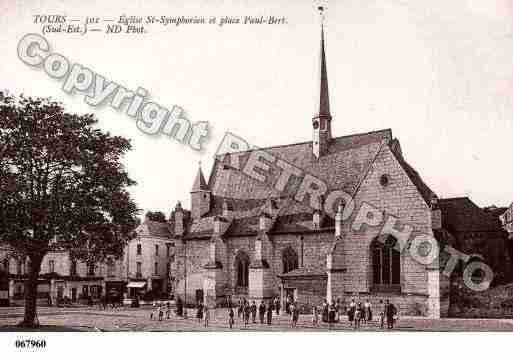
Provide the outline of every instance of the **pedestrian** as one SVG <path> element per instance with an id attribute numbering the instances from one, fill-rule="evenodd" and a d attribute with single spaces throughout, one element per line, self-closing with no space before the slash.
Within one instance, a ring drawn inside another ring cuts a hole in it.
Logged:
<path id="1" fill-rule="evenodd" d="M 383 300 L 380 300 L 379 303 L 379 308 L 378 306 L 379 313 L 379 317 L 380 329 L 383 329 L 384 327 L 385 309 L 385 305 L 383 302 Z"/>
<path id="2" fill-rule="evenodd" d="M 176 315 L 181 317 L 183 314 L 183 310 L 182 301 L 180 297 L 179 296 L 176 302 Z"/>
<path id="3" fill-rule="evenodd" d="M 198 302 L 197 307 L 196 317 L 199 323 L 200 322 L 201 322 L 203 318 L 203 307 L 201 302 Z"/>
<path id="4" fill-rule="evenodd" d="M 276 311 L 276 315 L 279 316 L 280 314 L 281 305 L 280 301 L 278 297 L 275 297 L 274 307 Z"/>
<path id="5" fill-rule="evenodd" d="M 206 329 L 209 325 L 210 315 L 210 313 L 209 309 L 207 305 L 204 305 L 203 308 L 204 326 Z"/>
<path id="6" fill-rule="evenodd" d="M 355 317 L 356 308 L 356 304 L 354 298 L 353 298 L 350 303 L 348 311 L 348 319 L 350 323 L 351 326 L 353 326 L 353 322 Z"/>
<path id="7" fill-rule="evenodd" d="M 158 308 L 159 316 L 159 321 L 162 321 L 164 313 L 163 306 L 161 305 L 160 304 Z"/>
<path id="8" fill-rule="evenodd" d="M 367 299 L 364 305 L 366 320 L 368 322 L 372 321 L 372 307 L 370 302 L 368 298 Z"/>
<path id="9" fill-rule="evenodd" d="M 254 300 L 251 306 L 252 323 L 256 323 L 256 319 L 257 309 L 256 303 Z"/>
<path id="10" fill-rule="evenodd" d="M 270 302 L 268 302 L 267 305 L 266 309 L 267 319 L 267 325 L 271 325 L 272 323 L 272 306 Z"/>
<path id="11" fill-rule="evenodd" d="M 336 322 L 340 322 L 342 306 L 341 305 L 340 298 L 338 298 L 335 305 L 336 317 Z"/>
<path id="12" fill-rule="evenodd" d="M 157 310 L 157 308 L 155 300 L 152 304 L 152 309 L 150 313 L 150 320 L 154 320 L 152 319 L 156 318 Z"/>
<path id="13" fill-rule="evenodd" d="M 243 302 L 242 298 L 239 298 L 238 304 L 237 315 L 239 320 L 241 316 L 241 314 L 243 314 L 243 306 L 244 302 Z"/>
<path id="14" fill-rule="evenodd" d="M 332 329 L 334 322 L 335 324 L 336 316 L 336 307 L 335 303 L 333 303 L 329 305 L 328 318 L 329 328 Z"/>
<path id="15" fill-rule="evenodd" d="M 262 300 L 258 308 L 259 320 L 260 318 L 260 324 L 264 324 L 264 320 L 265 316 L 266 308 L 263 300 Z"/>
<path id="16" fill-rule="evenodd" d="M 244 326 L 246 327 L 249 323 L 251 311 L 251 306 L 249 305 L 249 301 L 248 303 L 245 303 L 244 308 Z"/>
<path id="17" fill-rule="evenodd" d="M 397 310 L 394 304 L 390 303 L 388 299 L 386 300 L 385 311 L 385 315 L 387 323 L 387 329 L 393 329 L 394 323 L 394 318 L 397 313 Z"/>
<path id="18" fill-rule="evenodd" d="M 294 317 L 295 307 L 294 303 L 290 303 L 289 308 L 290 316 L 290 320 L 291 326 L 293 329 L 294 325 Z"/>
<path id="19" fill-rule="evenodd" d="M 229 325 L 230 329 L 232 329 L 234 322 L 234 312 L 232 307 L 230 306 L 228 310 L 229 320 Z"/>
<path id="20" fill-rule="evenodd" d="M 315 305 L 313 305 L 312 308 L 312 322 L 313 326 L 318 327 L 319 325 L 319 311 L 317 306 Z"/>
<path id="21" fill-rule="evenodd" d="M 297 302 L 296 301 L 293 305 L 292 314 L 292 327 L 295 328 L 299 319 L 300 309 L 299 311 L 299 306 Z"/>
<path id="22" fill-rule="evenodd" d="M 329 309 L 328 304 L 326 300 L 326 299 L 323 300 L 322 309 L 322 321 L 326 323 L 330 322 L 329 321 L 328 319 L 329 313 Z"/>
<path id="23" fill-rule="evenodd" d="M 362 307 L 361 302 L 358 302 L 358 303 L 355 308 L 354 328 L 355 329 L 359 329 L 362 317 Z"/>
<path id="24" fill-rule="evenodd" d="M 168 320 L 170 319 L 171 309 L 170 303 L 169 300 L 166 304 L 166 319 Z"/>

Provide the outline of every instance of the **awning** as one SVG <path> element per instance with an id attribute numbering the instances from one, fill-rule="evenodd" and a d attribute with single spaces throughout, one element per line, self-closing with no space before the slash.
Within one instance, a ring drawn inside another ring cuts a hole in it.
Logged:
<path id="1" fill-rule="evenodd" d="M 127 285 L 128 288 L 143 288 L 146 284 L 146 282 L 129 282 Z"/>

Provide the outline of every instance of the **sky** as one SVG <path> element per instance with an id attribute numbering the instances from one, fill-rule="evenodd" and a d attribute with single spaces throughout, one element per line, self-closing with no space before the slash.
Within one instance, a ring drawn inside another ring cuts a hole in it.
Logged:
<path id="1" fill-rule="evenodd" d="M 96 114 L 101 129 L 130 139 L 134 149 L 122 159 L 130 175 L 138 184 L 130 190 L 142 211 L 159 210 L 168 214 L 179 200 L 189 208 L 191 188 L 200 162 L 207 178 L 210 173 L 215 152 L 227 130 L 260 147 L 312 140 L 311 120 L 318 98 L 319 24 L 318 5 L 326 5 L 326 46 L 333 136 L 340 136 L 389 128 L 400 141 L 405 158 L 439 197 L 468 196 L 480 206 L 507 206 L 513 199 L 512 170 L 508 148 L 513 131 L 513 0 L 433 0 L 428 2 L 395 0 L 285 1 L 178 1 L 160 0 L 128 1 L 0 1 L 0 57 L 0 87 L 16 94 L 51 97 L 63 103 L 69 112 Z M 151 100 L 169 108 L 179 104 L 192 122 L 209 121 L 210 137 L 200 152 L 165 136 L 146 135 L 137 128 L 132 118 L 107 106 L 99 108 L 86 104 L 82 93 L 68 94 L 62 90 L 62 81 L 52 79 L 42 70 L 29 67 L 17 58 L 17 44 L 26 33 L 41 33 L 41 24 L 34 24 L 34 15 L 55 14 L 84 20 L 86 16 L 117 19 L 122 15 L 155 16 L 274 16 L 288 19 L 285 25 L 205 25 L 151 26 L 146 34 L 46 34 L 52 50 L 132 90 L 142 87 L 148 91 Z"/>

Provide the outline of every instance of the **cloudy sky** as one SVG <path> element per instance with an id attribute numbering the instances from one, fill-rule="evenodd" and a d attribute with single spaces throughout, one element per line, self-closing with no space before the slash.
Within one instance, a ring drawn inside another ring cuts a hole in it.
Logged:
<path id="1" fill-rule="evenodd" d="M 211 169 L 213 156 L 225 132 L 230 131 L 259 147 L 305 141 L 311 139 L 311 119 L 315 108 L 318 71 L 319 19 L 316 9 L 318 1 L 180 1 L 158 0 L 130 1 L 27 1 L 0 1 L 1 64 L 0 69 L 0 88 L 35 96 L 50 96 L 64 103 L 69 111 L 81 113 L 93 112 L 99 119 L 101 128 L 132 139 L 134 149 L 124 160 L 131 175 L 139 184 L 131 190 L 141 209 L 169 211 L 179 199 L 189 207 L 189 194 L 200 159 L 207 177 Z M 404 155 L 440 197 L 469 196 L 479 205 L 507 205 L 513 200 L 512 169 L 509 149 L 513 126 L 513 0 L 434 0 L 430 1 L 376 0 L 341 0 L 326 2 L 327 59 L 334 135 L 338 136 L 387 128 L 401 141 Z M 41 25 L 33 23 L 36 14 L 56 14 L 84 20 L 86 15 L 117 20 L 121 15 L 156 16 L 274 16 L 287 18 L 287 25 L 214 25 L 153 26 L 143 35 L 91 33 L 85 35 L 55 34 L 46 35 L 53 51 L 63 54 L 73 63 L 79 63 L 132 90 L 142 87 L 148 90 L 151 100 L 170 108 L 174 105 L 184 107 L 191 122 L 209 121 L 211 132 L 205 150 L 199 153 L 167 137 L 146 135 L 138 130 L 133 119 L 109 107 L 95 108 L 84 103 L 82 94 L 69 95 L 61 90 L 62 82 L 52 79 L 42 70 L 30 68 L 18 59 L 16 52 L 18 42 L 27 33 L 41 33 Z"/>

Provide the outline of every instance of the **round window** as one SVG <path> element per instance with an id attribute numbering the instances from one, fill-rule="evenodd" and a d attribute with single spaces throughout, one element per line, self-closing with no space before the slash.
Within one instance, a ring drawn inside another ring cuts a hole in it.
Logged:
<path id="1" fill-rule="evenodd" d="M 380 180 L 380 184 L 384 187 L 388 185 L 389 183 L 389 176 L 387 174 L 383 174 L 382 176 L 381 174 Z"/>

